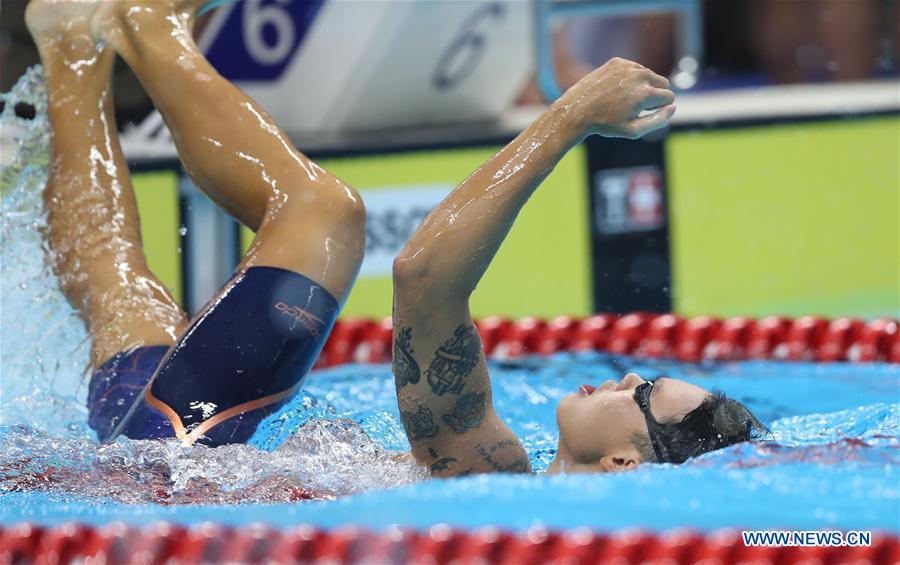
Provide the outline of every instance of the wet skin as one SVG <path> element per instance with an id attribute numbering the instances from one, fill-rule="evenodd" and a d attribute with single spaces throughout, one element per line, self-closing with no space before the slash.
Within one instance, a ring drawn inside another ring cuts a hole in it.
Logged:
<path id="1" fill-rule="evenodd" d="M 674 112 L 674 95 L 668 88 L 668 80 L 633 62 L 615 58 L 576 83 L 519 136 L 461 183 L 424 221 L 394 262 L 394 373 L 401 416 L 416 459 L 438 477 L 485 472 L 526 472 L 531 470 L 525 448 L 492 407 L 490 382 L 481 344 L 469 312 L 469 298 L 528 198 L 569 149 L 591 134 L 634 139 L 665 126 Z M 616 461 L 621 469 L 630 465 L 621 453 L 609 451 L 612 442 L 586 446 L 575 426 L 586 434 L 604 421 L 603 411 L 582 410 L 569 400 L 561 407 L 561 436 L 558 456 L 549 471 L 611 470 Z M 633 429 L 612 426 L 608 429 L 618 441 L 631 437 Z M 609 457 L 607 469 L 598 468 L 602 458 Z"/>
<path id="2" fill-rule="evenodd" d="M 192 40 L 190 30 L 199 1 L 85 2 L 38 0 L 30 4 L 26 18 L 46 68 L 53 135 L 53 170 L 44 195 L 48 203 L 51 258 L 69 300 L 82 316 L 93 338 L 92 363 L 96 367 L 114 354 L 138 346 L 175 344 L 188 320 L 147 267 L 142 251 L 136 205 L 113 119 L 109 78 L 114 51 L 131 66 L 167 122 L 184 164 L 195 183 L 215 201 L 258 234 L 238 270 L 255 265 L 280 267 L 307 275 L 343 302 L 357 273 L 364 248 L 364 210 L 358 194 L 299 153 L 265 112 L 212 68 Z M 395 261 L 394 366 L 401 415 L 416 459 L 439 477 L 477 472 L 529 472 L 529 461 L 519 441 L 494 411 L 483 351 L 468 310 L 468 299 L 528 198 L 568 150 L 590 134 L 635 138 L 665 126 L 675 110 L 667 80 L 632 62 L 615 59 L 580 80 L 510 144 L 471 175 L 430 214 Z M 560 410 L 561 437 L 559 455 L 551 469 L 572 471 L 597 462 L 578 458 L 611 456 L 608 445 L 583 447 L 577 431 L 568 431 L 570 418 L 579 430 L 590 429 L 583 414 L 594 414 L 569 400 Z M 619 441 L 633 430 L 620 428 Z M 685 408 L 673 400 L 670 410 Z"/>
<path id="3" fill-rule="evenodd" d="M 587 385 L 563 398 L 557 408 L 557 421 L 560 431 L 559 454 L 547 471 L 556 472 L 618 471 L 635 467 L 642 462 L 641 456 L 630 440 L 633 436 L 647 433 L 646 420 L 634 398 L 635 388 L 646 381 L 634 373 L 629 373 L 618 382 L 609 380 L 595 387 Z M 661 378 L 655 381 L 650 398 L 651 413 L 658 422 L 664 423 L 681 421 L 687 413 L 698 407 L 709 392 L 700 387 L 677 379 Z"/>
<path id="4" fill-rule="evenodd" d="M 365 246 L 365 209 L 358 193 L 298 152 L 273 120 L 251 99 L 217 73 L 190 37 L 195 13 L 203 1 L 109 1 L 33 0 L 27 8 L 26 22 L 38 47 L 47 77 L 53 165 L 45 196 L 47 202 L 51 259 L 69 302 L 78 310 L 91 335 L 93 369 L 117 353 L 138 347 L 175 344 L 188 323 L 187 317 L 148 267 L 141 246 L 139 220 L 127 166 L 123 158 L 112 111 L 111 66 L 116 53 L 128 63 L 162 114 L 174 138 L 182 163 L 196 185 L 220 206 L 257 233 L 256 237 L 237 269 L 240 273 L 252 266 L 278 267 L 303 274 L 328 290 L 342 304 L 357 274 Z"/>

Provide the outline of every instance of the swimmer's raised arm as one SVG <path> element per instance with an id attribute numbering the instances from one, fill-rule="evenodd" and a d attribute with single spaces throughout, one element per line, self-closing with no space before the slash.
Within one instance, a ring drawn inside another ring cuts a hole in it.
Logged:
<path id="1" fill-rule="evenodd" d="M 493 410 L 489 378 L 481 343 L 469 312 L 468 300 L 528 198 L 569 149 L 591 134 L 635 139 L 666 125 L 674 112 L 674 96 L 666 79 L 633 62 L 615 58 L 580 80 L 521 134 L 459 185 L 424 221 L 394 262 L 394 372 L 401 415 L 415 458 L 439 476 L 487 472 L 530 472 L 530 462 L 519 440 Z M 656 112 L 641 117 L 642 111 L 655 108 Z"/>

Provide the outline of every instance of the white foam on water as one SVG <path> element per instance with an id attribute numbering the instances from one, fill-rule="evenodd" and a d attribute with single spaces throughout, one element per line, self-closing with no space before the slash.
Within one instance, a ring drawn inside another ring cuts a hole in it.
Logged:
<path id="1" fill-rule="evenodd" d="M 268 442 L 269 452 L 247 445 L 231 445 L 213 449 L 202 446 L 186 447 L 177 441 L 132 441 L 124 437 L 109 445 L 99 445 L 85 423 L 90 340 L 80 319 L 64 297 L 50 265 L 44 235 L 47 225 L 41 195 L 48 178 L 50 153 L 45 86 L 41 67 L 30 68 L 9 93 L 3 94 L 2 133 L 2 235 L 0 261 L 0 329 L 0 492 L 39 490 L 100 502 L 112 500 L 131 503 L 201 503 L 273 502 L 328 497 L 422 481 L 428 471 L 371 440 L 359 426 L 348 420 L 327 421 L 298 418 L 277 443 Z M 315 417 L 329 414 L 329 408 L 307 394 L 293 407 Z M 15 106 L 23 102 L 36 108 L 34 120 L 15 116 Z"/>
<path id="2" fill-rule="evenodd" d="M 99 445 L 86 425 L 85 405 L 89 343 L 83 325 L 58 288 L 58 282 L 50 267 L 42 233 L 46 228 L 41 193 L 48 177 L 49 139 L 43 79 L 38 67 L 29 70 L 3 99 L 2 130 L 0 288 L 0 493 L 26 492 L 16 510 L 29 511 L 33 491 L 51 492 L 64 519 L 71 519 L 72 509 L 99 508 L 108 501 L 164 504 L 278 502 L 331 497 L 416 483 L 427 479 L 427 471 L 384 445 L 400 450 L 408 447 L 397 415 L 394 386 L 388 367 L 345 367 L 313 375 L 299 395 L 258 429 L 251 445 L 185 447 L 177 441 L 132 441 L 122 437 L 111 445 Z M 896 501 L 896 450 L 900 425 L 896 366 L 792 365 L 752 362 L 701 367 L 660 360 L 614 359 L 596 353 L 492 364 L 496 406 L 530 451 L 535 469 L 544 469 L 555 454 L 556 428 L 552 404 L 584 382 L 618 377 L 633 370 L 649 377 L 669 372 L 707 387 L 718 383 L 771 423 L 772 439 L 783 447 L 745 444 L 709 454 L 679 468 L 655 465 L 635 475 L 615 477 L 563 477 L 564 493 L 575 501 L 566 513 L 583 511 L 586 488 L 623 492 L 618 511 L 640 511 L 640 524 L 669 507 L 661 506 L 676 482 L 684 492 L 703 491 L 712 502 L 722 495 L 706 478 L 735 477 L 737 493 L 754 502 L 756 489 L 775 483 L 791 484 L 797 477 L 795 464 L 803 463 L 801 478 L 813 485 L 797 491 L 797 512 L 802 511 L 810 487 L 833 494 L 829 503 L 853 517 L 871 509 L 872 484 L 881 500 Z M 416 497 L 437 502 L 443 521 L 449 508 L 457 507 L 460 523 L 479 515 L 483 503 L 458 504 L 477 486 L 524 511 L 547 513 L 548 483 L 497 476 L 416 486 Z M 638 481 L 647 504 L 634 504 L 635 489 L 613 488 L 620 481 Z M 14 106 L 20 102 L 34 105 L 37 114 L 31 121 L 15 117 Z M 845 493 L 848 477 L 862 474 L 872 479 Z M 767 512 L 780 512 L 774 499 L 759 499 Z M 603 514 L 590 510 L 592 523 Z M 723 525 L 721 519 L 710 518 L 712 525 Z M 527 494 L 515 494 L 520 483 Z"/>
<path id="3" fill-rule="evenodd" d="M 89 346 L 83 325 L 60 291 L 58 282 L 48 262 L 43 234 L 46 228 L 46 218 L 43 210 L 42 190 L 47 181 L 49 166 L 49 129 L 46 114 L 46 95 L 41 67 L 32 67 L 19 80 L 10 92 L 2 95 L 4 108 L 0 121 L 3 136 L 4 164 L 0 172 L 0 192 L 2 196 L 2 238 L 0 242 L 0 318 L 0 424 L 26 424 L 57 434 L 84 431 L 77 423 L 86 421 L 85 397 Z M 22 103 L 32 105 L 36 110 L 34 119 L 28 120 L 16 117 L 14 107 Z"/>

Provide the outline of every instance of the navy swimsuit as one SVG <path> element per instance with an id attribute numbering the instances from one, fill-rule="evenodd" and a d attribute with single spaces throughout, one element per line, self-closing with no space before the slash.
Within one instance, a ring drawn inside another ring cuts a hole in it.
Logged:
<path id="1" fill-rule="evenodd" d="M 236 275 L 219 295 L 198 314 L 175 345 L 144 347 L 116 355 L 94 372 L 89 389 L 89 422 L 101 441 L 108 441 L 121 434 L 134 439 L 176 438 L 213 446 L 248 441 L 261 420 L 279 408 L 298 390 L 321 350 L 339 311 L 339 304 L 326 290 L 303 275 L 274 267 L 252 267 L 243 274 Z"/>

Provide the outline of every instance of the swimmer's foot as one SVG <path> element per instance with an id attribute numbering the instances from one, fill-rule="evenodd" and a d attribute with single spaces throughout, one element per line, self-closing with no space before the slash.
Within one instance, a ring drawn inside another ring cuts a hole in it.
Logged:
<path id="1" fill-rule="evenodd" d="M 96 7 L 95 0 L 32 0 L 27 7 L 25 17 L 26 24 L 38 48 L 44 68 L 50 83 L 50 95 L 54 95 L 54 84 L 59 80 L 73 80 L 81 84 L 87 81 L 106 87 L 114 58 L 112 52 L 97 46 L 90 33 L 90 22 Z"/>
<path id="2" fill-rule="evenodd" d="M 98 51 L 90 34 L 90 21 L 97 3 L 92 0 L 32 0 L 27 7 L 25 17 L 26 25 L 41 53 L 51 55 L 50 49 L 59 50 L 61 54 L 71 55 L 76 54 L 87 56 L 95 55 Z"/>
<path id="3" fill-rule="evenodd" d="M 157 39 L 176 38 L 183 45 L 193 44 L 192 33 L 193 23 L 197 10 L 209 0 L 130 0 L 126 2 L 118 0 L 104 0 L 99 2 L 91 20 L 91 33 L 97 41 L 109 44 L 129 62 L 140 53 L 142 48 L 158 44 Z"/>

